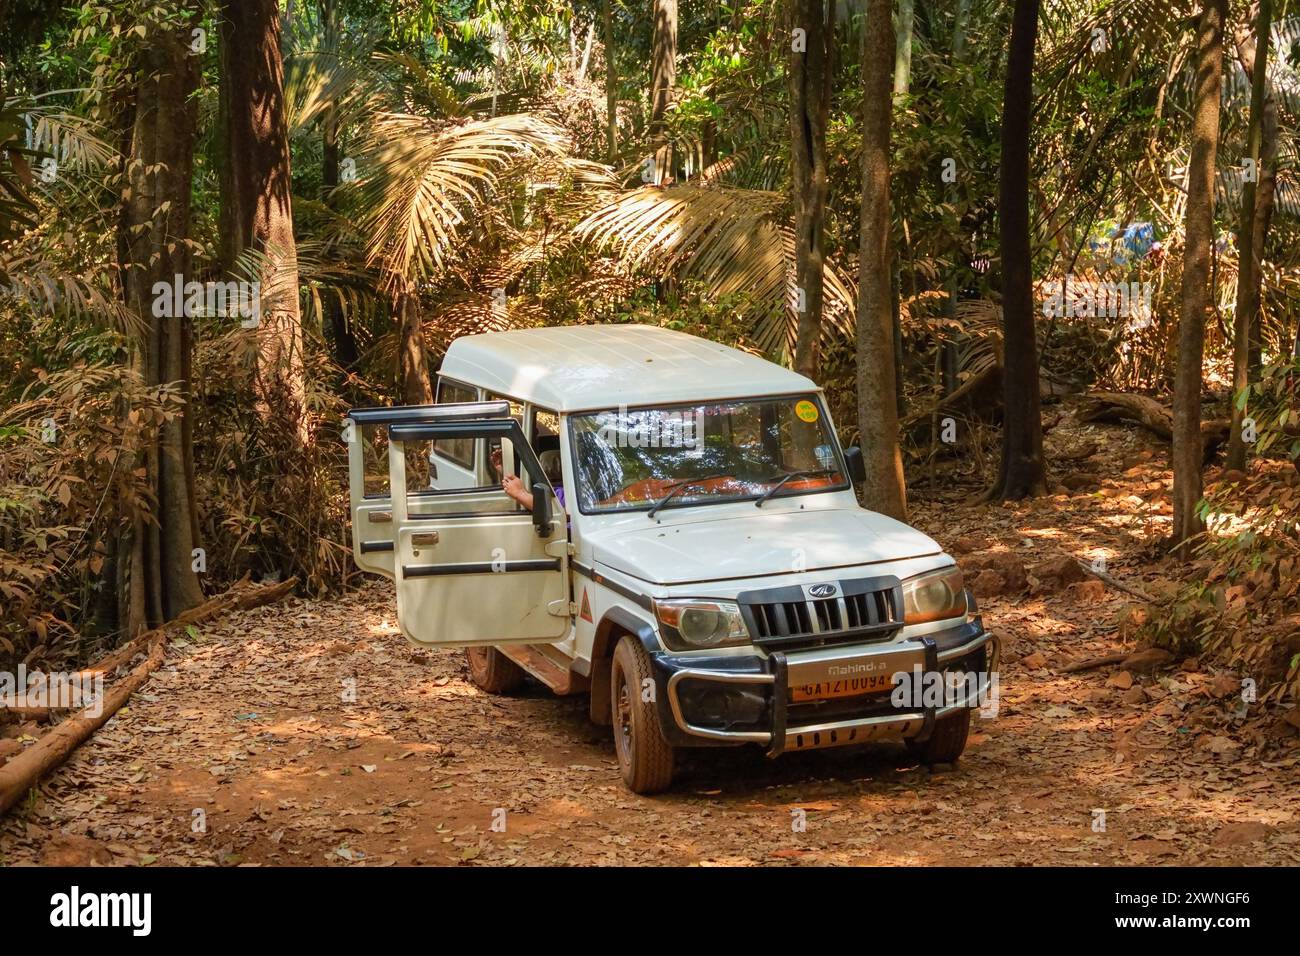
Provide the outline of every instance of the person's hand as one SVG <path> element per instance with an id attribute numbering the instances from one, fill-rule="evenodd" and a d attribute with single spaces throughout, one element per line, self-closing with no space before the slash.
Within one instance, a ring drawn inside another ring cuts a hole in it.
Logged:
<path id="1" fill-rule="evenodd" d="M 532 508 L 531 496 L 525 488 L 521 479 L 514 475 L 506 475 L 502 480 L 502 486 L 507 495 L 527 508 Z"/>
<path id="2" fill-rule="evenodd" d="M 499 446 L 491 450 L 490 461 L 493 467 L 498 474 L 502 471 L 502 452 Z"/>

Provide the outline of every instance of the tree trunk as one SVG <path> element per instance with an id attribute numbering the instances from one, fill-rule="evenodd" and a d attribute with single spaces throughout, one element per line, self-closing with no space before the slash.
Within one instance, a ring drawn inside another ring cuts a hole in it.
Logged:
<path id="1" fill-rule="evenodd" d="M 594 19 L 588 23 L 588 27 L 582 55 L 577 68 L 577 78 L 579 82 L 585 79 L 588 68 L 595 35 L 595 22 Z"/>
<path id="2" fill-rule="evenodd" d="M 653 29 L 651 53 L 651 83 L 650 90 L 651 112 L 648 132 L 653 140 L 665 133 L 667 110 L 672 98 L 675 85 L 678 23 L 678 0 L 653 0 Z M 655 152 L 654 183 L 659 184 L 672 180 L 673 157 L 671 147 L 663 143 Z"/>
<path id="3" fill-rule="evenodd" d="M 1004 400 L 1000 476 L 989 497 L 998 500 L 1018 499 L 1045 493 L 1046 486 L 1043 456 L 1037 347 L 1033 301 L 1029 207 L 1032 82 L 1040 0 L 1016 0 L 1013 14 L 1002 116 L 999 210 L 1004 346 Z"/>
<path id="4" fill-rule="evenodd" d="M 792 144 L 791 171 L 794 213 L 794 247 L 797 324 L 793 363 L 794 370 L 813 379 L 818 371 L 818 342 L 822 324 L 824 289 L 824 225 L 828 183 L 826 147 L 826 127 L 833 75 L 834 25 L 835 4 L 816 0 L 792 0 L 791 16 L 792 44 L 789 74 L 791 98 L 790 112 Z"/>
<path id="5" fill-rule="evenodd" d="M 433 403 L 433 392 L 426 354 L 426 346 L 421 319 L 421 310 L 418 296 L 410 292 L 400 292 L 395 296 L 394 307 L 399 319 L 398 375 L 406 405 L 429 404 Z"/>
<path id="6" fill-rule="evenodd" d="M 1223 38 L 1228 0 L 1205 0 L 1197 29 L 1196 95 L 1186 201 L 1185 244 L 1178 335 L 1178 354 L 1173 407 L 1174 422 L 1171 457 L 1173 468 L 1173 542 L 1185 557 L 1187 540 L 1203 530 L 1203 522 L 1196 509 L 1202 496 L 1201 391 L 1206 314 L 1210 306 L 1209 287 L 1213 233 L 1215 168 L 1219 133 Z"/>
<path id="7" fill-rule="evenodd" d="M 336 295 L 326 295 L 323 306 L 334 343 L 336 363 L 349 374 L 355 370 L 359 357 L 359 351 L 354 332 L 346 317 L 342 303 Z M 338 139 L 339 125 L 335 108 L 331 107 L 326 113 L 323 121 L 322 168 L 322 200 L 332 209 L 337 206 L 332 192 L 339 185 L 339 169 L 341 158 Z"/>
<path id="8" fill-rule="evenodd" d="M 863 113 L 863 145 L 858 314 L 856 331 L 858 415 L 866 475 L 862 497 L 867 508 L 903 520 L 906 516 L 906 494 L 900 449 L 893 330 L 890 237 L 891 230 L 889 153 L 892 113 L 888 54 L 894 43 L 889 0 L 869 0 L 865 13 L 862 53 Z"/>
<path id="9" fill-rule="evenodd" d="M 192 279 L 189 237 L 193 148 L 197 119 L 194 95 L 199 83 L 199 62 L 189 49 L 189 26 L 168 27 L 147 23 L 148 35 L 138 54 L 136 97 L 119 225 L 119 265 L 125 305 L 139 320 L 129 359 L 147 385 L 177 383 L 186 404 L 180 415 L 162 423 L 150 441 L 135 444 L 136 467 L 143 469 L 152 499 L 148 515 L 128 502 L 125 480 L 121 489 L 128 530 L 117 555 L 119 587 L 119 619 L 130 634 L 139 633 L 198 604 L 204 598 L 192 565 L 197 528 L 189 422 L 191 325 L 183 299 L 171 293 Z M 142 433 L 127 410 L 127 435 Z M 191 22 L 197 22 L 199 10 L 190 8 Z"/>
<path id="10" fill-rule="evenodd" d="M 961 59 L 964 53 L 967 32 L 971 9 L 971 0 L 959 0 L 955 18 L 953 37 L 953 53 L 955 58 Z"/>
<path id="11" fill-rule="evenodd" d="M 958 262 L 964 263 L 968 261 L 960 233 L 954 230 L 951 240 L 952 260 L 951 273 L 946 284 L 948 293 L 946 311 L 950 323 L 949 330 L 941 347 L 941 392 L 948 396 L 958 388 L 958 344 L 954 336 L 957 328 L 957 304 L 961 287 Z M 960 63 L 964 58 L 965 37 L 970 11 L 970 0 L 960 0 L 956 14 L 953 32 L 952 55 L 954 62 Z M 957 188 L 955 182 L 949 186 L 949 201 L 957 206 Z"/>
<path id="12" fill-rule="evenodd" d="M 915 15 L 914 0 L 899 0 L 898 11 L 898 27 L 895 60 L 893 91 L 895 95 L 905 95 L 909 92 L 911 69 L 913 35 Z"/>
<path id="13" fill-rule="evenodd" d="M 1256 281 L 1260 276 L 1259 264 L 1264 257 L 1265 245 L 1275 206 L 1279 141 L 1278 130 L 1278 107 L 1276 95 L 1272 85 L 1266 82 L 1260 125 L 1260 149 L 1252 247 L 1256 265 Z M 1256 380 L 1262 363 L 1260 332 L 1260 304 L 1257 297 L 1249 332 L 1249 362 L 1250 380 Z M 1254 87 L 1256 54 L 1255 33 L 1247 27 L 1237 34 L 1238 57 Z"/>
<path id="14" fill-rule="evenodd" d="M 1256 197 L 1253 250 L 1257 263 L 1262 262 L 1265 252 L 1265 246 L 1275 208 L 1277 181 L 1277 169 L 1279 149 L 1278 106 L 1275 90 L 1271 86 L 1266 90 L 1261 127 L 1261 151 L 1259 180 Z M 1249 367 L 1253 379 L 1257 380 L 1262 364 L 1262 351 L 1261 328 L 1262 303 L 1257 300 L 1250 331 Z M 1261 272 L 1257 265 L 1257 276 Z"/>
<path id="15" fill-rule="evenodd" d="M 653 22 L 650 96 L 651 100 L 650 131 L 652 135 L 661 131 L 675 85 L 678 25 L 678 0 L 653 0 L 652 16 Z"/>
<path id="16" fill-rule="evenodd" d="M 1259 213 L 1256 184 L 1260 174 L 1262 123 L 1265 104 L 1266 70 L 1272 15 L 1271 0 L 1258 0 L 1256 19 L 1256 44 L 1252 59 L 1252 91 L 1249 121 L 1247 154 L 1255 169 L 1255 176 L 1244 183 L 1241 204 L 1238 244 L 1239 269 L 1234 324 L 1234 360 L 1232 424 L 1226 461 L 1227 468 L 1242 471 L 1246 466 L 1246 448 L 1243 425 L 1246 409 L 1241 397 L 1249 382 L 1251 334 L 1257 323 L 1260 288 L 1260 264 L 1262 250 L 1255 247 L 1256 232 L 1255 221 Z M 1248 47 L 1248 41 L 1239 38 L 1239 47 Z"/>
<path id="17" fill-rule="evenodd" d="M 607 153 L 610 164 L 614 164 L 617 156 L 617 77 L 614 59 L 614 41 L 612 7 L 613 0 L 603 0 L 602 5 L 604 54 L 606 75 L 605 76 L 607 139 Z"/>
<path id="18" fill-rule="evenodd" d="M 341 154 L 339 142 L 340 129 L 337 108 L 332 105 L 326 112 L 322 122 L 322 201 L 332 209 L 337 208 L 333 192 L 339 184 Z M 354 333 L 346 317 L 342 304 L 336 296 L 330 295 L 324 299 L 325 318 L 332 334 L 337 364 L 349 374 L 355 370 L 360 355 Z M 338 24 L 334 0 L 321 0 L 320 11 L 323 27 L 327 35 L 326 48 L 333 48 L 337 42 Z"/>
<path id="19" fill-rule="evenodd" d="M 260 314 L 256 329 L 258 352 L 257 399 L 260 413 L 268 425 L 288 423 L 299 441 L 306 441 L 305 379 L 296 251 L 291 204 L 290 156 L 284 96 L 278 3 L 274 0 L 223 0 L 221 5 L 220 52 L 228 194 L 222 198 L 232 257 L 250 248 L 259 254 Z"/>

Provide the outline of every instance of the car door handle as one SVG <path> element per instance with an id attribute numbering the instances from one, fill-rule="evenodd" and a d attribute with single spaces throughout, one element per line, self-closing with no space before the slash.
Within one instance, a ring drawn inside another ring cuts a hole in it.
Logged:
<path id="1" fill-rule="evenodd" d="M 439 535 L 437 531 L 429 531 L 427 532 L 418 532 L 411 535 L 411 544 L 416 547 L 437 545 L 439 539 Z"/>
<path id="2" fill-rule="evenodd" d="M 392 523 L 392 515 L 391 511 L 380 511 L 378 512 L 372 512 L 368 513 L 368 519 L 369 523 Z"/>

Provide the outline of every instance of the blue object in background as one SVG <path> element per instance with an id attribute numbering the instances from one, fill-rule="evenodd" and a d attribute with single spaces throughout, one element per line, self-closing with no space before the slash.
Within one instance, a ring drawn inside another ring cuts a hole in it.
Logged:
<path id="1" fill-rule="evenodd" d="M 1133 260 L 1143 258 L 1150 252 L 1155 240 L 1153 223 L 1147 222 L 1136 222 L 1122 228 L 1118 226 L 1112 229 L 1108 238 L 1113 241 L 1119 239 L 1118 243 L 1113 245 L 1114 250 L 1112 257 L 1114 264 L 1122 266 L 1130 264 Z"/>

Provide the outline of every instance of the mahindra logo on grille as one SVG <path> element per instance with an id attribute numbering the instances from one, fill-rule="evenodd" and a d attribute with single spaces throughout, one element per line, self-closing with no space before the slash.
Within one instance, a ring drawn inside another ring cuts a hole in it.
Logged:
<path id="1" fill-rule="evenodd" d="M 834 676 L 849 675 L 859 673 L 868 673 L 873 671 L 886 669 L 887 664 L 884 660 L 877 662 L 865 662 L 840 665 L 830 665 L 827 669 L 828 675 Z"/>
<path id="2" fill-rule="evenodd" d="M 818 598 L 828 598 L 837 595 L 837 588 L 834 584 L 826 583 L 822 583 L 809 586 L 807 590 L 810 596 Z"/>

